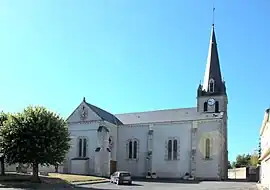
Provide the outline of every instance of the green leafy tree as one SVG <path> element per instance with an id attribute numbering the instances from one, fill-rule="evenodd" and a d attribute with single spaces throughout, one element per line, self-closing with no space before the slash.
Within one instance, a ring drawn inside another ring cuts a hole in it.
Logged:
<path id="1" fill-rule="evenodd" d="M 250 160 L 249 162 L 251 166 L 257 166 L 259 163 L 259 158 L 258 154 L 254 153 L 255 154 L 251 155 Z"/>
<path id="2" fill-rule="evenodd" d="M 7 120 L 8 116 L 6 113 L 2 112 L 0 114 L 0 127 L 1 129 L 3 125 L 6 120 Z M 4 157 L 4 155 L 2 155 L 1 159 L 0 157 L 1 167 L 1 175 L 5 175 L 5 167 L 4 160 L 5 162 Z M 0 152 L 1 153 L 3 153 L 2 146 Z"/>
<path id="3" fill-rule="evenodd" d="M 8 114 L 7 114 L 2 111 L 1 113 L 0 111 L 0 126 L 3 126 L 3 123 L 7 120 L 8 116 Z"/>
<path id="4" fill-rule="evenodd" d="M 252 166 L 257 166 L 259 163 L 259 158 L 258 154 L 255 153 L 251 155 L 249 154 L 245 154 L 239 155 L 236 157 L 236 161 L 232 163 L 232 167 L 235 168 L 243 167 Z"/>
<path id="5" fill-rule="evenodd" d="M 250 164 L 251 155 L 249 154 L 241 154 L 243 155 L 239 155 L 236 157 L 236 161 L 235 166 L 236 168 L 249 166 Z"/>
<path id="6" fill-rule="evenodd" d="M 260 159 L 261 155 L 261 137 L 259 140 L 258 152 L 258 156 Z M 259 160 L 258 164 L 261 164 Z"/>
<path id="7" fill-rule="evenodd" d="M 31 164 L 33 168 L 33 172 L 32 181 L 39 182 L 40 180 L 38 176 L 38 165 L 57 165 L 63 161 L 70 147 L 69 140 L 70 142 L 70 138 L 66 122 L 60 116 L 54 113 L 49 111 L 43 107 L 33 107 L 29 106 L 21 113 L 16 114 L 12 115 L 9 115 L 7 120 L 4 124 L 0 131 L 0 134 L 2 137 L 1 145 L 5 154 L 7 162 L 10 164 L 20 163 L 25 164 Z"/>
<path id="8" fill-rule="evenodd" d="M 230 161 L 228 161 L 228 169 L 232 169 L 232 166 Z"/>
<path id="9" fill-rule="evenodd" d="M 236 162 L 234 160 L 232 163 L 232 168 L 236 168 Z"/>

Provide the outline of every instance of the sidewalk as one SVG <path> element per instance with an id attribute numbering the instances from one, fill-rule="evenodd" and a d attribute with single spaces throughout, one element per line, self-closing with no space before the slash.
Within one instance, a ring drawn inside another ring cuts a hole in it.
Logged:
<path id="1" fill-rule="evenodd" d="M 110 181 L 109 179 L 105 179 L 103 180 L 89 181 L 80 182 L 76 182 L 70 183 L 73 185 L 84 185 L 95 184 L 102 183 L 106 183 Z"/>
<path id="2" fill-rule="evenodd" d="M 256 185 L 258 189 L 259 190 L 268 190 L 270 189 L 266 187 L 259 183 L 256 184 Z"/>

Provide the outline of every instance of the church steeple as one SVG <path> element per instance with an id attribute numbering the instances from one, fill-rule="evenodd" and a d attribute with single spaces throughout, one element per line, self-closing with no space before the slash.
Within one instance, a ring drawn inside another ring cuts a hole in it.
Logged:
<path id="1" fill-rule="evenodd" d="M 214 24 L 213 23 L 212 28 L 210 42 L 206 68 L 204 78 L 203 84 L 198 91 L 201 90 L 201 95 L 206 94 L 204 95 L 210 94 L 214 95 L 212 94 L 219 95 L 226 94 L 225 82 L 222 80 L 222 76 L 220 66 L 218 52 L 216 39 L 215 32 Z"/>

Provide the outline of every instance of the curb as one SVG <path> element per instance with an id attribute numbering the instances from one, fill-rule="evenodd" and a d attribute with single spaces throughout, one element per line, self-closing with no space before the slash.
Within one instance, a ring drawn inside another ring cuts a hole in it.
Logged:
<path id="1" fill-rule="evenodd" d="M 73 185 L 89 185 L 93 184 L 106 183 L 110 181 L 108 180 L 99 180 L 97 181 L 91 181 L 79 182 L 75 182 L 71 184 Z"/>

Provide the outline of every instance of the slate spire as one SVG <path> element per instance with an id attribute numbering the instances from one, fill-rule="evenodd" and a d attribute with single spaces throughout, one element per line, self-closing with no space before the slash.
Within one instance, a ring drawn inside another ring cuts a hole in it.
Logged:
<path id="1" fill-rule="evenodd" d="M 214 24 L 212 24 L 212 28 L 210 40 L 209 49 L 208 55 L 206 68 L 204 78 L 202 89 L 205 93 L 223 94 L 226 93 L 225 84 L 223 80 L 222 81 L 222 76 L 220 66 L 218 52 L 216 39 L 215 32 Z"/>

